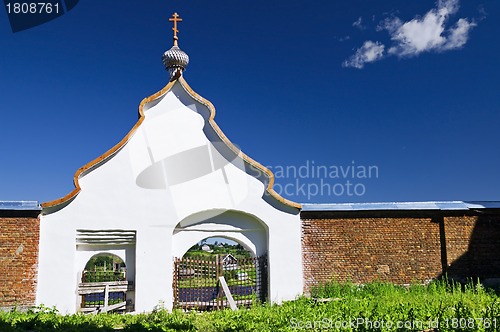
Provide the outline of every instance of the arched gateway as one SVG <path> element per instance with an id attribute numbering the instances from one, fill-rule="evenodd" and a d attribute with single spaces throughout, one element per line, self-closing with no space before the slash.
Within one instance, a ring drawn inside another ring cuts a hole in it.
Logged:
<path id="1" fill-rule="evenodd" d="M 137 311 L 149 311 L 162 304 L 171 310 L 174 302 L 173 284 L 175 275 L 174 260 L 181 257 L 187 249 L 197 241 L 210 236 L 219 236 L 233 239 L 245 246 L 257 257 L 267 255 L 266 295 L 273 303 L 293 299 L 303 291 L 302 269 L 300 205 L 282 198 L 273 189 L 273 176 L 271 171 L 254 161 L 231 143 L 214 121 L 215 109 L 211 103 L 194 92 L 183 78 L 183 71 L 190 58 L 178 47 L 176 36 L 174 46 L 164 54 L 163 61 L 170 76 L 168 84 L 160 91 L 142 101 L 139 107 L 139 120 L 127 135 L 115 146 L 98 158 L 79 169 L 74 176 L 75 189 L 63 198 L 43 204 L 43 210 L 40 219 L 40 243 L 37 303 L 57 307 L 60 311 L 69 313 L 81 310 L 82 270 L 90 257 L 103 252 L 121 256 L 127 267 L 126 286 L 127 306 Z"/>
<path id="2" fill-rule="evenodd" d="M 223 294 L 222 282 L 226 282 L 230 293 L 237 305 L 250 305 L 254 300 L 264 301 L 268 296 L 268 229 L 265 223 L 254 216 L 240 211 L 230 210 L 225 211 L 215 209 L 196 213 L 186 218 L 179 223 L 174 230 L 173 241 L 173 254 L 175 258 L 173 282 L 174 300 L 174 307 L 190 310 L 190 309 L 207 310 L 225 307 L 229 306 L 228 296 Z M 220 238 L 232 240 L 245 248 L 244 253 L 250 253 L 250 257 L 240 256 L 231 254 L 228 248 L 214 246 L 215 252 L 206 243 L 203 247 L 205 255 L 184 256 L 187 251 L 193 244 L 207 238 Z"/>
<path id="3" fill-rule="evenodd" d="M 231 239 L 243 245 L 254 256 L 261 256 L 267 253 L 268 249 L 268 228 L 266 224 L 253 215 L 242 211 L 232 210 L 211 209 L 193 214 L 185 218 L 176 225 L 173 234 L 173 253 L 174 257 L 182 257 L 187 250 L 194 244 L 208 237 L 219 237 Z"/>

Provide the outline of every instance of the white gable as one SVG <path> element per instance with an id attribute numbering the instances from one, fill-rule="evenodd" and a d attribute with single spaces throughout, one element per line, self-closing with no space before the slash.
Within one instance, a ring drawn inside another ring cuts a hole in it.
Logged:
<path id="1" fill-rule="evenodd" d="M 135 286 L 133 297 L 136 311 L 151 310 L 161 301 L 171 308 L 172 296 L 172 258 L 181 255 L 192 245 L 209 236 L 223 236 L 236 240 L 256 254 L 269 253 L 270 298 L 278 302 L 285 299 L 292 299 L 302 291 L 300 239 L 300 221 L 297 205 L 278 196 L 272 189 L 272 174 L 238 150 L 224 135 L 213 121 L 214 110 L 212 105 L 192 91 L 182 77 L 167 85 L 163 90 L 142 102 L 140 108 L 141 117 L 129 134 L 116 146 L 99 158 L 80 169 L 75 176 L 76 190 L 62 199 L 44 204 L 44 214 L 41 219 L 40 262 L 37 302 L 50 306 L 55 305 L 63 311 L 74 312 L 78 306 L 78 299 L 75 295 L 80 272 L 88 259 L 97 252 L 107 252 L 119 255 L 127 265 L 133 265 L 134 275 L 130 277 Z M 135 244 L 84 245 L 76 243 L 76 235 L 79 230 L 108 232 L 113 229 L 136 233 Z M 52 292 L 56 284 L 60 292 Z"/>

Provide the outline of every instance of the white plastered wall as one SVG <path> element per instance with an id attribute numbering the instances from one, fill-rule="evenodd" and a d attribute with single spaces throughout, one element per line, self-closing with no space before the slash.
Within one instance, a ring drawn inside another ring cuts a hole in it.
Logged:
<path id="1" fill-rule="evenodd" d="M 61 312 L 72 313 L 78 309 L 76 304 L 78 275 L 85 265 L 85 256 L 77 250 L 75 239 L 77 230 L 136 230 L 136 243 L 133 250 L 135 257 L 135 311 L 149 311 L 162 302 L 170 309 L 172 305 L 172 278 L 173 258 L 184 253 L 186 246 L 195 244 L 202 235 L 217 235 L 236 239 L 255 251 L 257 255 L 267 250 L 269 262 L 270 299 L 276 302 L 293 299 L 302 292 L 302 271 L 300 219 L 297 211 L 290 213 L 272 206 L 262 198 L 265 188 L 263 183 L 245 172 L 245 162 L 239 157 L 229 161 L 219 152 L 226 147 L 224 142 L 206 138 L 209 109 L 194 100 L 177 81 L 169 91 L 145 108 L 145 119 L 125 145 L 103 163 L 78 179 L 82 191 L 66 206 L 41 217 L 39 272 L 36 303 L 57 307 Z M 126 248 L 113 248 L 118 251 Z"/>

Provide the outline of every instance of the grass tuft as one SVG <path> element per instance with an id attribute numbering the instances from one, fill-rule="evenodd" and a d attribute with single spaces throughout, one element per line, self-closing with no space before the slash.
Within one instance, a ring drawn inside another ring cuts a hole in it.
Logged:
<path id="1" fill-rule="evenodd" d="M 42 306 L 33 308 L 25 313 L 14 310 L 10 312 L 0 312 L 0 331 L 129 331 L 204 331 L 208 332 L 233 331 L 400 331 L 421 331 L 425 330 L 454 331 L 500 331 L 500 298 L 497 294 L 478 283 L 463 285 L 445 280 L 439 280 L 426 285 L 399 286 L 381 282 L 375 282 L 364 285 L 349 283 L 330 282 L 316 287 L 311 291 L 312 297 L 300 297 L 293 301 L 286 302 L 281 305 L 255 303 L 248 309 L 241 309 L 237 311 L 226 310 L 201 313 L 194 312 L 186 313 L 176 310 L 170 313 L 162 308 L 148 314 L 125 315 L 111 314 L 83 315 L 60 315 L 55 309 Z"/>

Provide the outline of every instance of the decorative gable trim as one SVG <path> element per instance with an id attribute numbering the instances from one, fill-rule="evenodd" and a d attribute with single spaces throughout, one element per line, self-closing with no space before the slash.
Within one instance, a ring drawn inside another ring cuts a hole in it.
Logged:
<path id="1" fill-rule="evenodd" d="M 162 89 L 156 93 L 142 100 L 139 106 L 139 118 L 137 122 L 121 141 L 99 157 L 86 164 L 77 170 L 74 176 L 73 180 L 75 188 L 69 193 L 62 198 L 46 202 L 41 204 L 43 214 L 48 214 L 61 209 L 71 202 L 78 194 L 81 190 L 79 183 L 79 179 L 115 155 L 128 142 L 144 120 L 144 107 L 149 103 L 154 101 L 168 92 L 176 82 L 179 82 L 185 91 L 194 99 L 208 108 L 210 112 L 209 123 L 222 141 L 237 155 L 250 165 L 262 171 L 268 179 L 267 183 L 266 192 L 275 199 L 284 204 L 293 208 L 300 209 L 301 204 L 285 199 L 281 196 L 273 189 L 274 181 L 274 174 L 267 168 L 245 154 L 234 145 L 225 135 L 214 120 L 215 114 L 215 108 L 212 103 L 195 92 L 187 83 L 181 75 L 178 78 L 171 81 Z"/>

